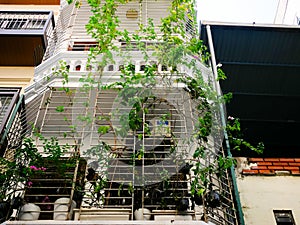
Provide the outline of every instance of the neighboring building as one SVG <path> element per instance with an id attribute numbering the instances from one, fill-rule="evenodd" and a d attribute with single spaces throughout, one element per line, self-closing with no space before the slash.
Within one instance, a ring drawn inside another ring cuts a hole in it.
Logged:
<path id="1" fill-rule="evenodd" d="M 12 1 L 0 1 L 0 51 L 0 106 L 1 124 L 0 128 L 1 138 L 0 144 L 2 152 L 3 150 L 3 143 L 9 144 L 15 142 L 15 138 L 11 136 L 9 141 L 2 135 L 9 123 L 11 113 L 18 115 L 15 111 L 16 109 L 15 105 L 20 101 L 24 101 L 19 98 L 19 94 L 24 92 L 24 88 L 33 82 L 34 71 L 34 67 L 40 64 L 51 37 L 50 36 L 55 26 L 55 16 L 58 17 L 59 1 Z M 20 108 L 16 110 L 20 113 Z"/>
<path id="2" fill-rule="evenodd" d="M 242 158 L 237 158 L 239 163 L 237 169 L 237 181 L 240 194 L 241 202 L 243 209 L 245 224 L 249 225 L 262 224 L 272 224 L 276 225 L 281 224 L 285 224 L 294 225 L 299 223 L 300 216 L 298 210 L 300 206 L 298 197 L 300 193 L 299 190 L 300 181 L 299 177 L 300 171 L 299 172 L 300 167 L 299 158 Z"/>
<path id="3" fill-rule="evenodd" d="M 32 81 L 34 72 L 34 66 L 37 66 L 41 61 L 50 39 L 50 35 L 55 25 L 54 18 L 58 16 L 59 5 L 59 1 L 0 1 L 0 6 L 1 10 L 0 15 L 0 37 L 1 41 L 0 50 L 0 87 L 25 87 Z M 46 8 L 49 11 L 45 11 Z"/>
<path id="4" fill-rule="evenodd" d="M 299 165 L 300 147 L 298 137 L 300 126 L 299 116 L 300 110 L 299 104 L 300 94 L 298 86 L 300 82 L 300 60 L 299 56 L 300 46 L 299 42 L 300 34 L 299 28 L 295 26 L 277 25 L 239 24 L 211 22 L 203 21 L 201 27 L 201 38 L 208 47 L 215 65 L 219 64 L 227 76 L 226 80 L 221 82 L 221 88 L 224 93 L 232 92 L 233 100 L 227 104 L 227 115 L 239 118 L 245 139 L 254 144 L 262 140 L 265 144 L 265 150 L 262 156 L 253 152 L 244 150 L 239 152 L 232 151 L 238 162 L 236 170 L 238 187 L 246 225 L 266 224 L 270 225 L 283 224 L 296 224 L 300 223 L 299 206 Z"/>
<path id="5" fill-rule="evenodd" d="M 197 145 L 184 138 L 192 133 L 195 125 L 194 115 L 198 113 L 194 108 L 194 103 L 183 88 L 182 84 L 167 76 L 173 70 L 192 78 L 194 71 L 184 65 L 173 68 L 159 64 L 157 58 L 151 56 L 151 63 L 157 66 L 157 72 L 162 85 L 166 82 L 171 82 L 173 88 L 166 90 L 157 88 L 147 103 L 148 110 L 142 111 L 140 116 L 146 123 L 136 136 L 131 130 L 124 136 L 120 137 L 111 132 L 106 133 L 103 129 L 112 126 L 105 118 L 121 117 L 120 110 L 131 110 L 131 105 L 125 105 L 117 101 L 117 92 L 110 90 L 96 91 L 88 86 L 81 87 L 83 75 L 97 77 L 100 73 L 102 82 L 108 84 L 119 79 L 127 59 L 119 55 L 114 55 L 114 62 L 102 67 L 87 61 L 89 50 L 98 44 L 86 32 L 85 25 L 91 15 L 91 7 L 83 0 L 78 9 L 74 3 L 69 5 L 65 1 L 61 1 L 59 16 L 55 23 L 55 27 L 47 42 L 40 36 L 43 49 L 31 66 L 36 66 L 34 72 L 34 81 L 24 89 L 24 100 L 17 105 L 4 131 L 1 154 L 8 158 L 16 147 L 20 146 L 19 138 L 30 136 L 36 130 L 46 138 L 56 137 L 53 146 L 69 144 L 64 156 L 82 156 L 84 163 L 79 162 L 71 173 L 73 181 L 77 179 L 80 173 L 85 182 L 82 190 L 78 190 L 65 181 L 53 178 L 54 168 L 44 177 L 35 177 L 33 185 L 25 192 L 25 200 L 39 207 L 38 214 L 41 224 L 61 224 L 60 220 L 68 218 L 76 220 L 70 224 L 83 224 L 85 220 L 97 220 L 96 224 L 112 224 L 111 220 L 119 220 L 118 224 L 159 224 L 163 223 L 186 224 L 237 225 L 241 221 L 233 170 L 208 175 L 209 191 L 206 198 L 196 200 L 191 197 L 190 188 L 194 173 L 185 171 L 185 161 L 175 164 L 170 152 L 176 149 L 181 154 L 193 155 Z M 138 23 L 147 23 L 147 18 L 153 18 L 154 28 L 157 32 L 161 17 L 166 15 L 172 1 L 166 0 L 137 2 L 131 1 L 118 7 L 117 13 L 121 22 L 121 29 L 126 28 L 131 35 L 138 27 Z M 197 162 L 209 168 L 217 167 L 216 160 L 220 156 L 227 154 L 222 147 L 220 136 L 209 135 L 209 143 L 206 153 L 208 158 Z M 130 55 L 135 73 L 145 73 L 146 64 L 142 52 L 133 47 L 126 56 Z M 187 56 L 187 61 L 191 60 L 202 73 L 205 80 L 215 80 L 211 68 L 201 63 L 197 56 Z M 187 39 L 194 35 L 188 15 L 185 22 Z M 107 183 L 96 192 L 94 188 L 94 183 L 104 180 L 103 173 L 107 174 Z M 68 79 L 56 75 L 55 70 L 68 71 Z M 116 40 L 116 45 L 123 49 L 128 47 L 124 40 Z M 41 151 L 46 141 L 36 139 L 36 145 Z M 31 222 L 7 221 L 6 224 L 30 224 Z M 116 129 L 120 128 L 119 120 L 111 120 Z M 139 207 L 144 215 L 138 217 L 134 214 Z M 22 218 L 37 215 L 28 211 Z M 150 46 L 155 44 L 155 40 L 144 42 Z M 146 218 L 152 222 L 134 221 Z M 151 130 L 151 134 L 144 134 L 147 127 Z M 102 61 L 101 55 L 96 58 L 97 63 Z M 66 63 L 61 70 L 61 59 Z M 35 45 L 30 51 L 34 56 Z M 85 193 L 80 201 L 79 193 Z M 137 149 L 145 150 L 140 155 Z M 202 220 L 207 216 L 207 223 Z M 168 118 L 162 120 L 162 116 Z M 218 89 L 218 84 L 214 85 Z"/>

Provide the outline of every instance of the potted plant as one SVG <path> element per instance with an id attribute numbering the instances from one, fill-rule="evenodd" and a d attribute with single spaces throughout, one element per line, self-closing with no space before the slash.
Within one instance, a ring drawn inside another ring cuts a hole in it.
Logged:
<path id="1" fill-rule="evenodd" d="M 150 210 L 146 208 L 139 208 L 134 211 L 134 216 L 135 220 L 150 220 L 151 216 L 151 210 Z"/>
<path id="2" fill-rule="evenodd" d="M 24 197 L 27 202 L 37 204 L 40 208 L 40 219 L 55 219 L 64 220 L 71 219 L 73 215 L 73 208 L 77 205 L 81 204 L 83 194 L 82 191 L 84 184 L 86 165 L 86 160 L 80 157 L 80 154 L 75 150 L 71 155 L 70 153 L 73 147 L 68 144 L 61 144 L 56 137 L 44 137 L 41 133 L 35 132 L 37 139 L 36 141 L 41 143 L 43 147 L 43 157 L 40 157 L 38 162 L 35 163 L 38 165 L 44 165 L 44 167 L 40 167 L 30 174 L 29 179 L 31 186 L 27 186 Z M 37 170 L 41 168 L 45 169 L 42 174 Z M 67 157 L 65 153 L 68 153 Z"/>
<path id="3" fill-rule="evenodd" d="M 31 138 L 25 138 L 21 146 L 13 151 L 13 158 L 10 160 L 4 158 L 0 158 L 0 166 L 1 164 L 0 173 L 0 223 L 8 219 L 9 219 L 14 209 L 20 208 L 24 203 L 22 196 L 22 192 L 24 191 L 26 187 L 31 185 L 29 178 L 32 174 L 38 171 L 43 172 L 44 168 L 38 166 L 41 159 L 41 156 L 38 151 Z"/>

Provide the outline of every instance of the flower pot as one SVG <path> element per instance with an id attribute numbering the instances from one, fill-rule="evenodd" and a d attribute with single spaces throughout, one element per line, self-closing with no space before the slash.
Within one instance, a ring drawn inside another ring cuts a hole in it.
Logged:
<path id="1" fill-rule="evenodd" d="M 215 208 L 220 206 L 221 204 L 220 195 L 217 191 L 213 190 L 209 192 L 207 196 L 207 202 L 209 207 Z"/>
<path id="2" fill-rule="evenodd" d="M 151 216 L 151 210 L 150 210 L 146 208 L 138 208 L 140 209 L 136 209 L 134 212 L 135 221 L 136 220 L 150 220 Z"/>
<path id="3" fill-rule="evenodd" d="M 177 210 L 180 211 L 184 211 L 188 210 L 189 206 L 189 200 L 187 198 L 183 198 L 179 200 L 177 204 Z"/>
<path id="4" fill-rule="evenodd" d="M 190 170 L 192 167 L 193 166 L 188 163 L 186 163 L 180 170 L 181 173 L 185 174 L 189 174 L 190 172 Z"/>
<path id="5" fill-rule="evenodd" d="M 10 206 L 8 202 L 0 202 L 0 223 L 4 222 L 10 215 L 8 214 L 12 214 L 10 212 Z"/>
<path id="6" fill-rule="evenodd" d="M 194 194 L 196 195 L 192 196 L 192 199 L 196 205 L 201 206 L 199 205 L 203 205 L 203 200 L 202 196 L 197 195 L 199 194 Z"/>
<path id="7" fill-rule="evenodd" d="M 60 198 L 55 201 L 54 212 L 53 219 L 56 220 L 64 220 L 71 219 L 67 217 L 70 209 L 70 217 L 72 217 L 73 211 L 73 210 L 76 206 L 76 202 L 73 200 L 70 202 L 70 199 L 71 198 Z M 72 204 L 69 208 L 69 205 L 70 203 Z"/>
<path id="8" fill-rule="evenodd" d="M 32 203 L 28 203 L 22 206 L 18 218 L 19 216 L 19 220 L 31 221 L 32 220 L 38 220 L 40 213 L 41 210 L 40 207 Z"/>

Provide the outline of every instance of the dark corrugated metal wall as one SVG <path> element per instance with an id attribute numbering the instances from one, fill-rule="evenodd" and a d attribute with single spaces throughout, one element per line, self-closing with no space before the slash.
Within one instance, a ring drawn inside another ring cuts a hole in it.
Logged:
<path id="1" fill-rule="evenodd" d="M 217 24 L 210 24 L 216 58 L 216 62 L 222 64 L 222 68 L 227 75 L 228 79 L 220 83 L 224 93 L 233 92 L 233 99 L 227 106 L 228 115 L 236 116 L 240 118 L 244 129 L 245 138 L 253 142 L 263 141 L 266 145 L 265 156 L 286 156 L 300 157 L 300 144 L 298 136 L 300 128 L 300 56 L 300 29 L 296 27 L 283 27 L 250 26 Z M 208 45 L 206 33 L 205 24 L 202 24 L 201 31 L 201 37 L 206 45 Z M 255 154 L 246 152 L 232 153 L 236 155 L 251 156 Z"/>

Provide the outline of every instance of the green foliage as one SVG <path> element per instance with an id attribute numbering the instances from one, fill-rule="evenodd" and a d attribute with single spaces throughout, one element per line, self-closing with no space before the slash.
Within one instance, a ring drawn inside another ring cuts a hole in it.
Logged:
<path id="1" fill-rule="evenodd" d="M 240 150 L 244 149 L 253 151 L 259 154 L 262 154 L 264 149 L 264 144 L 261 142 L 260 142 L 255 146 L 254 146 L 243 138 L 243 132 L 241 128 L 240 120 L 238 118 L 234 118 L 230 116 L 228 118 L 226 129 L 228 135 L 229 143 L 230 141 L 230 146 L 232 150 Z"/>
<path id="2" fill-rule="evenodd" d="M 76 118 L 80 121 L 85 122 L 85 124 L 91 124 L 93 121 L 91 115 L 80 115 Z"/>
<path id="3" fill-rule="evenodd" d="M 50 140 L 43 137 L 39 137 L 41 138 L 39 139 L 43 141 L 43 145 L 44 153 L 48 156 L 46 157 L 54 161 L 58 161 L 62 155 L 70 149 L 70 147 L 68 144 L 62 145 L 59 143 L 57 137 L 51 137 Z"/>
<path id="4" fill-rule="evenodd" d="M 66 171 L 70 168 L 74 168 L 80 156 L 76 154 L 73 155 L 69 157 L 62 157 L 66 154 L 64 153 L 70 152 L 73 147 L 75 146 L 71 146 L 67 143 L 63 144 L 62 145 L 56 136 L 53 136 L 49 138 L 46 138 L 40 131 L 40 130 L 34 127 L 33 129 L 33 133 L 37 140 L 35 140 L 42 143 L 43 151 L 43 157 L 40 157 L 38 161 L 37 162 L 41 165 L 45 166 L 47 169 L 47 167 L 51 167 L 56 166 L 56 175 L 60 177 L 65 177 L 66 175 Z M 68 136 L 64 133 L 64 137 Z"/>
<path id="5" fill-rule="evenodd" d="M 45 169 L 40 167 L 44 165 L 41 162 L 42 157 L 38 152 L 37 148 L 34 144 L 32 138 L 24 138 L 23 141 L 22 146 L 14 151 L 13 159 L 10 160 L 0 157 L 0 201 L 6 200 L 10 200 L 14 197 L 16 197 L 16 192 L 23 190 L 26 188 L 27 183 L 26 183 L 31 175 L 36 172 L 41 172 Z"/>
<path id="6" fill-rule="evenodd" d="M 193 155 L 193 158 L 196 158 L 194 159 L 199 158 L 204 158 L 206 148 L 204 146 L 201 146 L 197 147 Z"/>
<path id="7" fill-rule="evenodd" d="M 225 103 L 229 103 L 233 97 L 232 93 L 225 93 L 227 94 L 223 94 L 223 96 L 222 96 L 224 100 Z"/>
<path id="8" fill-rule="evenodd" d="M 56 109 L 57 112 L 64 112 L 64 106 L 57 106 Z"/>
<path id="9" fill-rule="evenodd" d="M 138 158 L 136 159 L 141 160 L 144 156 L 144 148 L 141 148 L 136 154 L 135 158 Z"/>
<path id="10" fill-rule="evenodd" d="M 113 154 L 109 145 L 103 142 L 101 142 L 97 145 L 92 147 L 85 152 L 83 156 L 86 157 L 90 157 L 98 159 L 98 164 L 99 164 L 101 168 L 102 174 L 99 174 L 100 177 L 102 177 L 101 185 L 105 185 L 106 181 L 107 174 L 107 170 L 105 169 L 109 168 L 109 163 L 112 156 L 113 158 Z"/>
<path id="11" fill-rule="evenodd" d="M 255 147 L 243 139 L 240 135 L 242 131 L 238 119 L 229 122 L 226 128 L 222 127 L 215 127 L 214 120 L 219 110 L 219 104 L 228 103 L 232 97 L 231 93 L 218 97 L 210 81 L 204 81 L 201 71 L 196 64 L 200 61 L 206 64 L 210 56 L 206 47 L 198 37 L 193 0 L 172 0 L 169 14 L 160 21 L 158 34 L 155 30 L 158 25 L 153 23 L 153 19 L 149 18 L 146 24 L 139 23 L 139 29 L 134 33 L 119 29 L 120 21 L 116 14 L 117 8 L 120 4 L 125 4 L 129 1 L 119 0 L 100 1 L 96 0 L 87 0 L 92 10 L 92 15 L 86 26 L 87 33 L 91 35 L 97 42 L 97 46 L 91 49 L 88 59 L 88 65 L 98 64 L 98 75 L 87 74 L 78 80 L 82 85 L 81 91 L 88 93 L 92 90 L 98 91 L 105 90 L 113 90 L 118 92 L 117 100 L 120 108 L 130 106 L 130 111 L 123 112 L 119 108 L 110 116 L 99 116 L 98 121 L 105 121 L 105 125 L 101 125 L 96 128 L 100 137 L 112 132 L 116 136 L 126 137 L 130 131 L 139 141 L 143 141 L 146 135 L 151 135 L 150 129 L 143 116 L 149 114 L 149 101 L 157 102 L 161 100 L 150 92 L 158 86 L 171 87 L 177 83 L 184 86 L 184 90 L 188 93 L 193 103 L 195 113 L 194 132 L 184 141 L 195 143 L 196 147 L 193 151 L 191 159 L 187 159 L 192 165 L 194 176 L 191 182 L 191 196 L 205 196 L 208 192 L 211 176 L 220 176 L 229 168 L 235 165 L 235 161 L 231 157 L 219 156 L 208 166 L 200 162 L 207 159 L 210 146 L 208 140 L 214 129 L 227 130 L 230 143 L 235 151 L 245 147 L 260 153 L 264 149 L 261 142 Z M 114 53 L 123 58 L 124 64 L 120 72 L 120 80 L 108 84 L 102 83 L 103 68 L 110 63 L 114 63 Z M 109 166 L 109 157 L 115 157 L 109 146 L 100 139 L 99 145 L 93 147 L 86 152 L 88 157 L 97 157 L 103 170 Z M 60 68 L 53 73 L 63 78 L 63 89 L 70 97 L 72 92 L 67 86 L 69 81 L 68 68 L 64 62 L 60 62 Z M 131 61 L 130 52 L 134 49 L 142 53 L 145 64 L 143 72 L 136 72 L 135 66 Z M 59 149 L 55 140 L 51 138 L 50 142 L 45 142 L 49 149 L 60 154 L 63 149 Z M 133 165 L 135 160 L 142 160 L 146 151 L 142 148 L 132 155 Z M 179 73 L 178 68 L 182 65 L 194 72 L 192 77 Z M 77 119 L 91 125 L 94 120 L 91 115 L 82 115 Z M 217 81 L 226 79 L 225 73 L 218 67 Z M 161 176 L 167 188 L 169 175 L 162 169 Z M 118 48 L 114 43 L 120 39 L 127 44 L 125 49 Z M 159 66 L 172 68 L 166 75 L 157 71 Z M 97 194 L 106 184 L 106 180 L 102 178 L 97 187 Z M 174 135 L 172 135 L 174 145 L 170 149 L 170 153 L 176 153 L 176 145 L 177 141 Z M 113 128 L 111 120 L 118 116 L 119 126 Z M 75 1 L 75 6 L 80 7 L 81 0 L 67 0 L 69 4 Z M 161 115 L 161 122 L 170 119 L 169 114 Z M 55 111 L 64 112 L 64 106 L 58 106 Z M 70 124 L 73 133 L 76 133 L 76 125 Z M 134 188 L 133 184 L 128 190 L 134 194 Z M 101 56 L 101 60 L 97 61 L 97 56 Z M 86 102 L 86 107 L 90 106 L 90 102 Z M 120 194 L 123 186 L 119 186 Z M 155 40 L 155 45 L 146 43 L 151 43 Z M 103 178 L 107 175 L 102 173 Z M 156 62 L 152 63 L 154 57 Z"/>
<path id="12" fill-rule="evenodd" d="M 221 68 L 218 68 L 217 71 L 218 75 L 217 78 L 218 82 L 220 80 L 226 80 L 227 78 L 226 74 L 224 72 Z"/>
<path id="13" fill-rule="evenodd" d="M 98 129 L 98 133 L 100 134 L 104 134 L 108 133 L 108 132 L 110 128 L 110 126 L 99 126 Z"/>
<path id="14" fill-rule="evenodd" d="M 62 85 L 63 85 L 62 89 L 67 95 L 71 95 L 72 93 L 69 87 L 67 87 L 67 85 L 69 81 L 69 70 L 66 62 L 62 60 L 60 60 L 58 69 L 54 68 L 52 69 L 55 76 L 62 77 Z"/>

